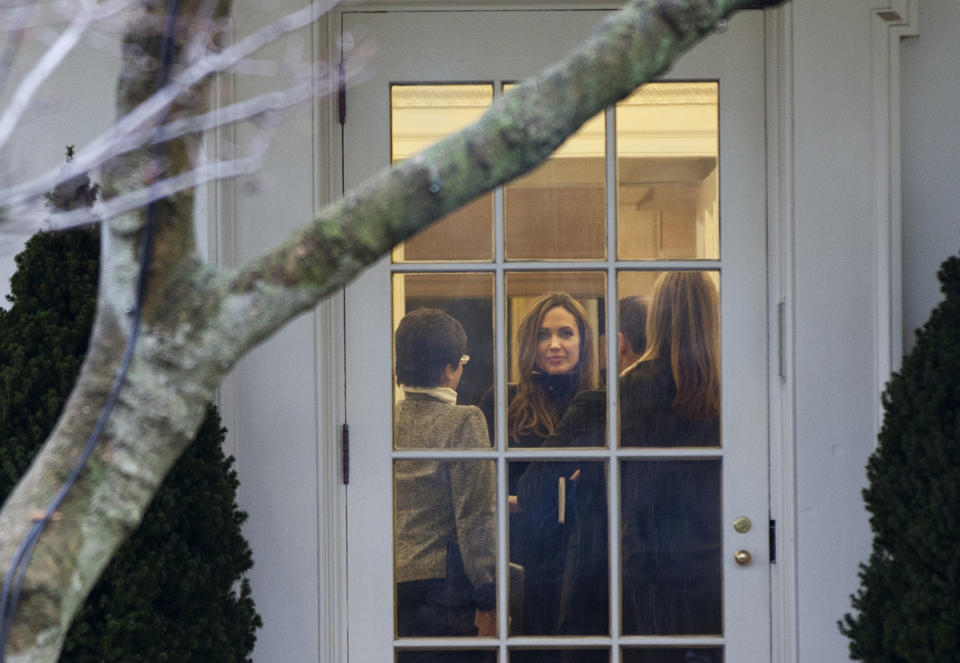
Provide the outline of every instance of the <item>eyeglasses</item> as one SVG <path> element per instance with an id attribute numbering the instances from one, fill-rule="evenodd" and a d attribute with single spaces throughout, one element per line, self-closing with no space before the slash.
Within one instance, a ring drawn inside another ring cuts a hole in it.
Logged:
<path id="1" fill-rule="evenodd" d="M 466 354 L 462 355 L 459 361 L 461 365 L 466 365 L 470 360 L 470 356 Z"/>

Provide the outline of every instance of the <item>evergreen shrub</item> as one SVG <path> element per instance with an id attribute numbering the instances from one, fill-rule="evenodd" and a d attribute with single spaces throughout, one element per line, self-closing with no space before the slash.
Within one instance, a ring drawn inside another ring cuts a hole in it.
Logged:
<path id="1" fill-rule="evenodd" d="M 944 298 L 917 335 L 916 344 L 890 382 L 884 395 L 884 420 L 877 449 L 869 460 L 867 470 L 869 483 L 863 494 L 874 535 L 872 554 L 860 570 L 861 587 L 851 598 L 856 614 L 846 614 L 839 628 L 850 640 L 851 658 L 869 663 L 922 663 L 960 661 L 960 256 L 947 259 L 938 273 Z"/>
<path id="2" fill-rule="evenodd" d="M 240 528 L 247 515 L 238 509 L 235 500 L 238 483 L 232 463 L 222 452 L 223 431 L 216 409 L 211 407 L 195 440 L 171 470 L 134 534 L 118 551 L 86 601 L 67 636 L 61 660 L 73 663 L 235 663 L 249 661 L 260 619 L 255 610 L 245 573 L 252 567 L 252 554 Z M 95 308 L 99 249 L 97 228 L 35 235 L 16 259 L 18 270 L 11 280 L 10 309 L 0 309 L 0 499 L 5 500 L 54 425 L 77 376 L 87 345 Z M 70 195 L 50 195 L 52 207 L 69 208 L 76 192 L 91 201 L 95 191 L 83 177 Z"/>

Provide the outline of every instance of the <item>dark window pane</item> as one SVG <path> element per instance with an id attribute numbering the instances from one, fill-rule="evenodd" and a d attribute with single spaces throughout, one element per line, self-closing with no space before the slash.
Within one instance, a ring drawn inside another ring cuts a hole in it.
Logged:
<path id="1" fill-rule="evenodd" d="M 603 461 L 558 461 L 510 462 L 508 472 L 513 490 L 510 501 L 514 502 L 509 525 L 509 556 L 521 580 L 511 583 L 510 607 L 511 635 L 603 635 L 609 633 L 608 547 L 605 468 Z"/>
<path id="2" fill-rule="evenodd" d="M 497 663 L 497 650 L 457 650 L 453 651 L 402 649 L 397 651 L 397 663 Z"/>
<path id="3" fill-rule="evenodd" d="M 509 657 L 510 663 L 609 663 L 610 658 L 607 649 L 557 649 L 547 650 L 525 649 L 510 650 Z"/>
<path id="4" fill-rule="evenodd" d="M 421 308 L 441 309 L 461 324 L 467 337 L 466 353 L 469 357 L 456 388 L 458 405 L 477 405 L 485 393 L 491 390 L 494 382 L 493 305 L 494 275 L 484 272 L 460 273 L 401 273 L 393 275 L 393 327 L 395 331 L 406 314 Z M 424 370 L 428 370 L 432 357 L 431 343 L 425 343 L 421 359 Z M 394 383 L 394 398 L 397 403 L 403 398 L 404 390 L 398 383 L 399 377 Z M 417 438 L 409 438 L 407 443 L 418 444 Z M 433 446 L 425 442 L 424 447 Z"/>
<path id="5" fill-rule="evenodd" d="M 496 563 L 495 462 L 491 460 L 396 460 L 394 466 L 396 612 L 398 637 L 461 636 L 496 635 L 479 633 L 475 624 L 479 618 L 494 619 Z M 427 407 L 419 410 L 413 420 L 422 421 L 424 435 L 437 436 L 446 422 L 454 430 L 470 428 L 470 420 L 460 421 L 453 409 L 463 407 L 444 403 L 417 403 Z M 471 426 L 486 437 L 479 412 L 472 408 L 477 420 Z M 447 448 L 458 448 L 454 440 Z"/>
<path id="6" fill-rule="evenodd" d="M 630 635 L 717 635 L 722 632 L 721 487 L 721 462 L 717 460 L 688 460 L 666 461 L 639 460 L 622 462 L 621 494 L 622 534 L 621 560 L 623 633 Z"/>
<path id="7" fill-rule="evenodd" d="M 721 648 L 701 648 L 680 647 L 667 649 L 624 649 L 621 659 L 623 663 L 723 663 L 723 653 Z"/>
<path id="8" fill-rule="evenodd" d="M 720 318 L 717 271 L 682 271 L 660 272 L 623 271 L 618 273 L 618 289 L 622 303 L 631 298 L 642 303 L 646 308 L 642 341 L 646 346 L 642 354 L 632 350 L 632 360 L 621 358 L 619 443 L 625 447 L 720 446 Z M 625 316 L 620 316 L 620 330 L 625 338 L 638 337 L 637 330 L 624 328 L 631 321 Z"/>

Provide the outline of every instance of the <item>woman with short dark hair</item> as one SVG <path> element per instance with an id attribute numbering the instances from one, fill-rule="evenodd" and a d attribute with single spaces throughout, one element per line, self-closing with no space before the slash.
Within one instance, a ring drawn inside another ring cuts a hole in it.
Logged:
<path id="1" fill-rule="evenodd" d="M 398 635 L 402 637 L 495 635 L 496 486 L 495 467 L 493 460 L 460 460 L 402 459 L 394 463 L 396 537 L 395 541 Z M 395 448 L 400 449 L 491 449 L 484 418 L 478 407 L 456 405 L 456 390 L 468 358 L 465 354 L 467 339 L 461 323 L 439 309 L 418 309 L 407 314 L 401 321 L 395 334 L 396 376 L 405 393 L 395 412 Z M 435 652 L 403 652 L 400 659 L 404 663 L 434 660 Z"/>
<path id="2" fill-rule="evenodd" d="M 401 321 L 395 333 L 396 375 L 398 384 L 410 387 L 432 387 L 443 383 L 445 368 L 458 365 L 466 350 L 467 336 L 461 324 L 453 317 L 438 309 L 421 308 L 408 313 Z"/>

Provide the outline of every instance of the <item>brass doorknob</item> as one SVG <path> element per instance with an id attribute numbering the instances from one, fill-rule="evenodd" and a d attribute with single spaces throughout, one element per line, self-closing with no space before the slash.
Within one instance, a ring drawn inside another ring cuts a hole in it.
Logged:
<path id="1" fill-rule="evenodd" d="M 734 555 L 735 562 L 739 565 L 743 566 L 749 564 L 752 560 L 752 556 L 750 552 L 742 549 L 737 551 Z"/>

